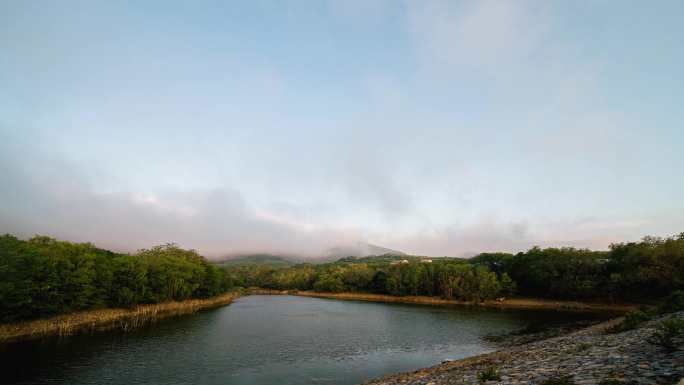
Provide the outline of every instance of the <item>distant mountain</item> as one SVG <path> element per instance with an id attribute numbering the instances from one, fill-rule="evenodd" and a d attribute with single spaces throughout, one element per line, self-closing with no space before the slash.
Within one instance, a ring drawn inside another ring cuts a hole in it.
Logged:
<path id="1" fill-rule="evenodd" d="M 281 255 L 265 253 L 237 255 L 224 258 L 214 261 L 215 264 L 221 266 L 252 266 L 261 265 L 275 267 L 286 267 L 301 263 L 323 263 L 330 262 L 349 257 L 359 258 L 375 256 L 382 256 L 386 258 L 393 259 L 397 256 L 405 256 L 406 254 L 400 251 L 390 249 L 362 242 L 358 242 L 351 245 L 333 247 L 325 251 L 318 257 L 307 258 L 294 256 Z"/>
<path id="2" fill-rule="evenodd" d="M 217 261 L 214 263 L 220 266 L 245 266 L 264 265 L 274 267 L 287 267 L 301 262 L 291 257 L 269 254 L 250 254 L 248 255 L 241 255 Z"/>
<path id="3" fill-rule="evenodd" d="M 347 257 L 361 257 L 387 255 L 396 255 L 400 256 L 407 255 L 403 252 L 399 251 L 371 244 L 363 242 L 358 242 L 352 245 L 339 246 L 328 249 L 323 255 L 323 259 L 328 260 L 335 260 Z"/>

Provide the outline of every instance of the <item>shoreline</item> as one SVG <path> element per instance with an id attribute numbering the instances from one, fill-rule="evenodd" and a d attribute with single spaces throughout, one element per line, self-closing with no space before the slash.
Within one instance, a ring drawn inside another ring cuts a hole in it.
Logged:
<path id="1" fill-rule="evenodd" d="M 379 385 L 480 384 L 478 377 L 483 371 L 494 369 L 501 377 L 497 383 L 515 385 L 538 383 L 552 377 L 570 376 L 577 385 L 597 385 L 606 379 L 622 382 L 639 378 L 639 384 L 663 384 L 684 377 L 684 351 L 670 352 L 651 343 L 657 322 L 668 316 L 661 316 L 636 329 L 614 334 L 606 333 L 606 329 L 621 321 L 622 316 L 562 335 L 499 348 L 489 353 L 463 358 L 408 372 L 396 373 L 369 380 L 362 385 Z M 117 329 L 130 330 L 150 324 L 162 319 L 227 305 L 241 296 L 258 295 L 292 295 L 317 298 L 431 305 L 457 305 L 528 309 L 550 309 L 574 311 L 625 311 L 637 306 L 624 304 L 586 303 L 515 298 L 503 302 L 489 301 L 479 304 L 428 297 L 399 297 L 362 293 L 330 293 L 306 291 L 297 292 L 252 288 L 245 291 L 230 292 L 217 297 L 137 306 L 131 309 L 101 309 L 61 315 L 45 319 L 0 325 L 0 345 L 8 343 L 52 336 L 65 336 L 78 333 Z M 684 311 L 672 315 L 684 319 Z"/>
<path id="2" fill-rule="evenodd" d="M 630 304 L 553 300 L 530 298 L 509 298 L 502 301 L 488 300 L 480 303 L 454 300 L 448 300 L 437 297 L 419 296 L 394 296 L 378 294 L 349 292 L 337 293 L 306 291 L 289 291 L 263 290 L 259 289 L 257 294 L 282 294 L 320 298 L 376 302 L 437 305 L 477 306 L 490 308 L 511 309 L 543 309 L 577 311 L 590 311 L 620 313 L 625 313 L 629 311 L 638 309 L 640 305 Z"/>
<path id="3" fill-rule="evenodd" d="M 110 308 L 91 310 L 59 315 L 48 318 L 5 324 L 0 324 L 0 344 L 36 339 L 51 336 L 65 336 L 85 332 L 118 329 L 126 331 L 153 323 L 159 320 L 181 315 L 189 314 L 230 304 L 234 300 L 242 295 L 237 292 L 229 292 L 222 295 L 205 299 L 191 299 L 183 301 L 173 301 L 155 304 L 138 305 L 130 309 L 122 308 Z"/>
<path id="4" fill-rule="evenodd" d="M 499 379 L 494 383 L 504 385 L 540 384 L 551 378 L 568 378 L 568 384 L 589 385 L 598 385 L 602 383 L 635 384 L 674 384 L 684 380 L 684 351 L 670 351 L 654 344 L 652 338 L 660 321 L 669 317 L 684 319 L 684 311 L 673 314 L 661 316 L 634 329 L 618 333 L 608 333 L 607 329 L 621 321 L 622 316 L 568 334 L 496 350 L 492 352 L 446 362 L 429 367 L 407 372 L 392 374 L 363 382 L 362 385 L 482 384 L 478 377 L 483 371 L 494 370 Z"/>
<path id="5" fill-rule="evenodd" d="M 230 292 L 219 296 L 206 299 L 193 299 L 182 301 L 174 301 L 156 304 L 140 305 L 130 309 L 120 308 L 106 308 L 59 315 L 48 318 L 5 324 L 0 324 L 0 344 L 3 344 L 52 336 L 64 336 L 85 332 L 117 329 L 129 330 L 150 324 L 162 319 L 193 313 L 230 304 L 235 299 L 244 295 L 290 295 L 317 298 L 344 300 L 442 306 L 479 306 L 488 308 L 511 309 L 538 309 L 624 313 L 639 308 L 636 304 L 615 304 L 569 301 L 558 301 L 529 298 L 513 298 L 502 301 L 486 301 L 478 303 L 443 299 L 437 297 L 419 296 L 393 296 L 377 294 L 351 292 L 337 293 L 306 291 L 278 290 L 255 288 L 249 288 L 245 294 L 238 292 Z"/>

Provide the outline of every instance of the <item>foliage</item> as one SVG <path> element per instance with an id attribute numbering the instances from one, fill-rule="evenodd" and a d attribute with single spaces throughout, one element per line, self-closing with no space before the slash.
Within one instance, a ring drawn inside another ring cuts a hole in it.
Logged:
<path id="1" fill-rule="evenodd" d="M 635 310 L 627 313 L 624 318 L 621 322 L 607 330 L 612 333 L 617 333 L 635 329 L 644 322 L 648 321 L 651 317 L 646 313 L 640 310 Z"/>
<path id="2" fill-rule="evenodd" d="M 413 295 L 435 296 L 475 302 L 519 293 L 528 296 L 567 299 L 595 299 L 637 301 L 666 295 L 675 290 L 684 290 L 684 233 L 675 237 L 665 238 L 646 237 L 640 242 L 611 245 L 611 251 L 595 251 L 571 248 L 534 248 L 517 254 L 503 253 L 482 253 L 469 260 L 452 258 L 432 258 L 430 264 L 422 257 L 389 255 L 363 258 L 347 257 L 334 262 L 314 265 L 305 263 L 278 269 L 266 266 L 234 267 L 228 268 L 238 284 L 247 287 L 254 286 L 283 290 L 357 291 L 400 296 Z"/>
<path id="3" fill-rule="evenodd" d="M 215 264 L 220 267 L 231 266 L 245 266 L 266 265 L 274 268 L 291 266 L 296 263 L 286 257 L 269 254 L 252 254 L 248 255 L 244 255 L 220 261 Z"/>
<path id="4" fill-rule="evenodd" d="M 101 307 L 129 307 L 137 304 L 210 297 L 234 287 L 258 287 L 281 290 L 357 291 L 401 296 L 422 295 L 476 302 L 514 294 L 561 299 L 593 299 L 639 301 L 670 296 L 661 307 L 662 311 L 675 311 L 684 307 L 684 233 L 668 238 L 646 237 L 639 242 L 613 244 L 608 252 L 569 248 L 535 248 L 519 253 L 483 253 L 470 259 L 446 258 L 431 258 L 389 255 L 359 258 L 344 258 L 336 262 L 317 264 L 301 263 L 289 266 L 266 264 L 235 264 L 222 268 L 208 262 L 193 250 L 184 250 L 172 244 L 142 250 L 134 255 L 114 253 L 86 243 L 81 244 L 57 241 L 51 238 L 38 236 L 25 241 L 10 235 L 0 236 L 0 321 L 4 322 Z M 640 315 L 630 315 L 622 327 L 628 328 L 638 324 Z"/>
<path id="5" fill-rule="evenodd" d="M 155 303 L 193 298 L 208 298 L 225 292 L 233 286 L 233 281 L 228 272 L 212 265 L 193 250 L 184 250 L 172 244 L 165 245 L 139 251 L 136 255 L 120 254 L 98 248 L 88 243 L 80 244 L 60 241 L 47 237 L 37 236 L 25 241 L 10 235 L 0 236 L 0 321 L 4 322 L 35 318 L 82 310 L 109 307 L 129 307 L 144 303 Z"/>
<path id="6" fill-rule="evenodd" d="M 676 290 L 669 295 L 664 301 L 663 304 L 657 309 L 661 313 L 667 313 L 680 311 L 684 310 L 684 290 Z"/>
<path id="7" fill-rule="evenodd" d="M 485 266 L 476 266 L 461 260 L 441 259 L 428 264 L 418 259 L 414 259 L 407 263 L 383 263 L 376 260 L 370 263 L 357 263 L 355 259 L 346 258 L 338 262 L 315 265 L 307 264 L 300 264 L 292 267 L 276 269 L 262 266 L 249 268 L 241 267 L 228 268 L 229 273 L 236 278 L 236 284 L 248 287 L 253 286 L 281 290 L 311 290 L 331 292 L 356 291 L 400 296 L 413 295 L 439 296 L 470 301 L 477 301 L 495 298 L 506 287 L 507 293 L 514 290 L 515 285 L 507 275 L 499 277 Z"/>
<path id="8" fill-rule="evenodd" d="M 500 381 L 501 379 L 500 375 L 495 367 L 489 367 L 483 371 L 480 371 L 477 375 L 478 380 L 482 383 L 486 382 L 487 381 Z"/>
<path id="9" fill-rule="evenodd" d="M 660 322 L 657 327 L 656 331 L 652 338 L 652 342 L 663 347 L 668 350 L 672 351 L 681 349 L 684 338 L 684 320 L 676 317 L 670 317 Z"/>
<path id="10" fill-rule="evenodd" d="M 676 236 L 666 238 L 652 237 L 644 237 L 641 242 L 620 243 L 611 245 L 610 251 L 591 251 L 586 249 L 566 248 L 550 248 L 542 249 L 538 247 L 514 255 L 506 253 L 483 253 L 471 259 L 472 264 L 486 266 L 500 277 L 507 273 L 516 285 L 516 291 L 524 295 L 564 299 L 596 299 L 599 295 L 608 300 L 625 300 L 637 302 L 665 296 L 676 290 L 684 290 L 684 232 Z"/>

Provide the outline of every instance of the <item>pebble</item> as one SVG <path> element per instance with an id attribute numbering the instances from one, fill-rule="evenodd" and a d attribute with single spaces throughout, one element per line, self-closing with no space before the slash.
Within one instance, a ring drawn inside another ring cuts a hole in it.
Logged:
<path id="1" fill-rule="evenodd" d="M 478 385 L 477 373 L 494 366 L 500 376 L 500 381 L 487 381 L 487 385 L 536 385 L 551 377 L 571 376 L 574 385 L 598 385 L 602 380 L 618 379 L 625 384 L 661 385 L 668 384 L 684 385 L 684 351 L 670 352 L 650 342 L 659 318 L 645 324 L 637 329 L 615 334 L 606 333 L 605 329 L 614 321 L 592 326 L 566 335 L 506 348 L 489 354 L 446 363 L 411 373 L 398 374 L 367 382 L 366 385 L 452 385 Z M 673 315 L 684 319 L 684 311 Z"/>

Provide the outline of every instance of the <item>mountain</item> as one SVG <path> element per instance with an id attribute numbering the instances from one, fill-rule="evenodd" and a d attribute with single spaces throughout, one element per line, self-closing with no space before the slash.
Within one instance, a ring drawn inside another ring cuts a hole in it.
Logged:
<path id="1" fill-rule="evenodd" d="M 269 254 L 250 254 L 248 255 L 241 255 L 217 261 L 214 264 L 221 266 L 245 266 L 264 265 L 274 267 L 287 267 L 299 263 L 299 261 L 291 257 Z"/>
<path id="2" fill-rule="evenodd" d="M 325 251 L 318 257 L 308 258 L 293 256 L 263 253 L 253 254 L 238 255 L 227 257 L 214 261 L 215 264 L 221 266 L 254 266 L 258 265 L 274 267 L 286 267 L 301 263 L 324 263 L 338 260 L 342 258 L 353 257 L 360 258 L 372 256 L 381 256 L 392 259 L 392 257 L 407 255 L 402 252 L 363 242 L 358 242 L 350 245 L 333 247 Z"/>
<path id="3" fill-rule="evenodd" d="M 324 254 L 323 259 L 328 260 L 336 260 L 338 259 L 352 256 L 357 257 L 376 256 L 383 255 L 398 255 L 400 256 L 407 255 L 403 252 L 399 251 L 371 244 L 363 242 L 358 242 L 351 245 L 333 247 L 327 250 Z"/>

